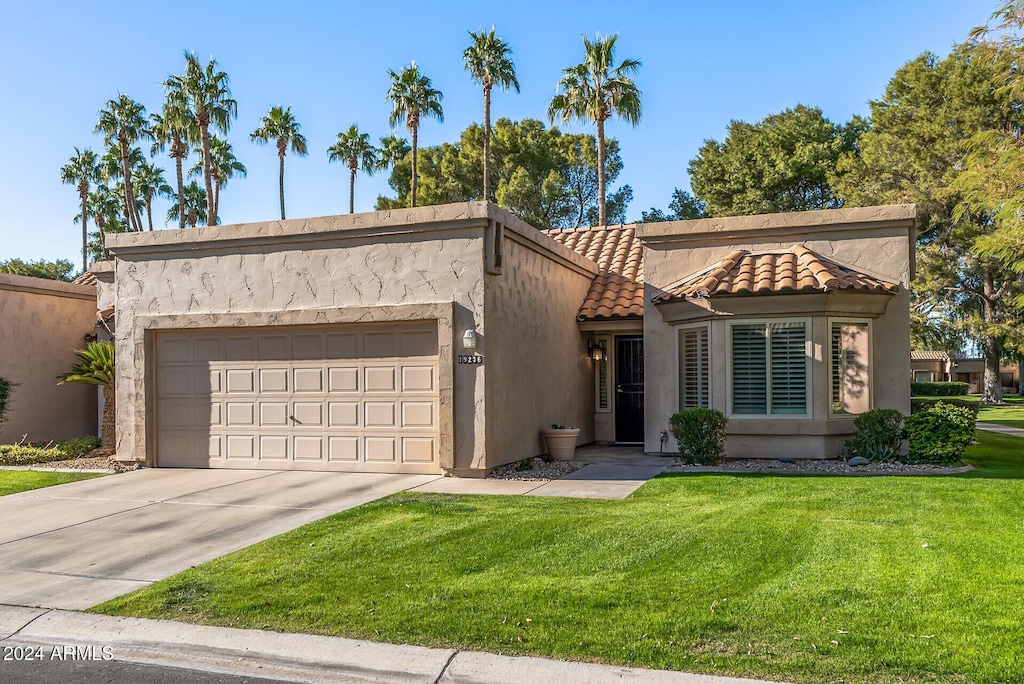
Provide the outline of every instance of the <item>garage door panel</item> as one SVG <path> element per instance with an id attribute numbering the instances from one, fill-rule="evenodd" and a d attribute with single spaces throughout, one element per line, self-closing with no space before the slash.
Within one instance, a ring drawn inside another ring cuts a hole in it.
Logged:
<path id="1" fill-rule="evenodd" d="M 411 324 L 373 324 L 314 328 L 248 329 L 157 332 L 156 341 L 156 421 L 158 465 L 314 470 L 348 470 L 378 472 L 438 472 L 438 437 L 437 334 L 431 323 Z"/>

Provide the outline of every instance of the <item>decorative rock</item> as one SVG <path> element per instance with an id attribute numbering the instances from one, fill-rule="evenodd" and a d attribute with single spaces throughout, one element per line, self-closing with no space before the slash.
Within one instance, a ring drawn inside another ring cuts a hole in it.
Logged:
<path id="1" fill-rule="evenodd" d="M 796 460 L 791 458 L 785 457 L 783 457 L 778 459 L 780 463 L 784 463 L 791 464 L 796 463 Z"/>
<path id="2" fill-rule="evenodd" d="M 865 466 L 870 464 L 869 460 L 863 457 L 855 456 L 847 461 L 847 465 L 852 466 Z"/>

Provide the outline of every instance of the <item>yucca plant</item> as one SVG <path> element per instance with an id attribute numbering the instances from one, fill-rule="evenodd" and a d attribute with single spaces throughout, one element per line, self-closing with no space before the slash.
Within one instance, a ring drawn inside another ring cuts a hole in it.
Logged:
<path id="1" fill-rule="evenodd" d="M 74 352 L 79 359 L 79 363 L 75 364 L 70 372 L 60 375 L 58 384 L 73 383 L 81 383 L 103 386 L 104 407 L 101 428 L 102 447 L 113 452 L 115 445 L 114 440 L 115 418 L 115 345 L 109 341 L 94 341 L 89 343 L 85 349 L 79 349 Z"/>

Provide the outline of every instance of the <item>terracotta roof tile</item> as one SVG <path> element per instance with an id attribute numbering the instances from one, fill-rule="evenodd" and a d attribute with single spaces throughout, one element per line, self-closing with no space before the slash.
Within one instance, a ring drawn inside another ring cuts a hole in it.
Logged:
<path id="1" fill-rule="evenodd" d="M 544 232 L 567 247 L 596 263 L 602 271 L 593 280 L 578 314 L 578 320 L 599 320 L 643 316 L 643 288 L 642 245 L 633 226 L 615 228 L 582 228 L 562 231 L 552 230 Z"/>
<path id="2" fill-rule="evenodd" d="M 82 273 L 82 274 L 75 278 L 72 282 L 76 284 L 95 285 L 97 284 L 98 280 L 92 272 L 86 271 Z"/>
<path id="3" fill-rule="evenodd" d="M 734 251 L 709 268 L 692 275 L 651 300 L 657 302 L 685 298 L 701 298 L 717 295 L 739 295 L 821 291 L 848 289 L 888 292 L 898 292 L 899 285 L 878 279 L 825 258 L 800 245 L 794 245 L 784 252 L 751 253 L 745 250 Z"/>

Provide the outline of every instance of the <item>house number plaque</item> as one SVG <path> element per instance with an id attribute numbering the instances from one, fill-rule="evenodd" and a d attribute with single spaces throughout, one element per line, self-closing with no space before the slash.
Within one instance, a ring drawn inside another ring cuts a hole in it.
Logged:
<path id="1" fill-rule="evenodd" d="M 459 355 L 457 359 L 459 364 L 482 364 L 484 356 L 478 355 Z"/>

